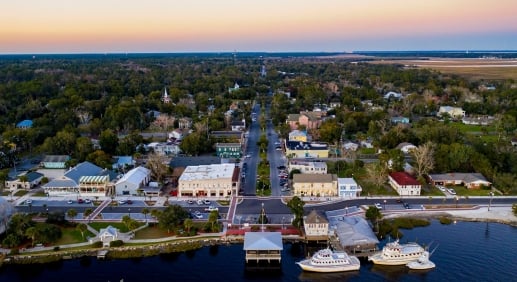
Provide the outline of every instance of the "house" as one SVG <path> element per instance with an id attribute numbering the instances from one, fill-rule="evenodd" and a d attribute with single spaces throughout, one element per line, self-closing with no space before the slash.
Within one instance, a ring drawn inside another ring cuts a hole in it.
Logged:
<path id="1" fill-rule="evenodd" d="M 232 195 L 236 195 L 240 180 L 239 173 L 239 169 L 234 164 L 230 164 L 225 164 L 202 165 L 196 166 L 187 166 L 181 175 L 178 180 L 178 198 L 185 197 L 216 197 L 221 198 L 228 197 Z"/>
<path id="2" fill-rule="evenodd" d="M 16 124 L 16 128 L 22 129 L 26 129 L 34 127 L 33 126 L 33 121 L 31 120 L 23 120 Z"/>
<path id="3" fill-rule="evenodd" d="M 235 91 L 239 90 L 240 88 L 239 84 L 236 82 L 235 83 L 233 87 L 229 87 L 228 90 L 228 91 L 230 94 Z"/>
<path id="4" fill-rule="evenodd" d="M 149 183 L 151 176 L 151 171 L 144 167 L 141 166 L 134 168 L 129 171 L 122 176 L 115 184 L 115 195 L 139 195 L 138 190 L 144 187 Z"/>
<path id="5" fill-rule="evenodd" d="M 377 245 L 379 242 L 371 227 L 365 219 L 359 216 L 348 216 L 330 217 L 327 211 L 327 218 L 329 218 L 329 223 L 331 232 L 334 232 L 336 236 L 339 240 L 338 241 L 342 248 L 349 254 L 366 253 L 378 250 L 377 249 Z"/>
<path id="6" fill-rule="evenodd" d="M 404 142 L 397 145 L 396 149 L 400 150 L 405 154 L 409 154 L 411 151 L 416 149 L 417 148 L 416 146 L 412 144 L 407 142 Z"/>
<path id="7" fill-rule="evenodd" d="M 370 149 L 374 147 L 373 145 L 373 141 L 368 139 L 366 140 L 362 140 L 360 141 L 360 145 L 365 148 L 370 148 Z"/>
<path id="8" fill-rule="evenodd" d="M 226 142 L 231 141 L 229 142 L 243 143 L 244 136 L 244 132 L 240 131 L 213 131 L 211 132 L 210 133 L 210 138 L 212 139 L 219 140 L 223 140 Z"/>
<path id="9" fill-rule="evenodd" d="M 5 187 L 7 190 L 14 191 L 19 189 L 28 190 L 29 190 L 35 187 L 40 184 L 42 179 L 44 176 L 43 174 L 36 172 L 30 172 L 23 174 L 19 175 L 15 178 L 6 181 L 5 183 Z"/>
<path id="10" fill-rule="evenodd" d="M 390 119 L 392 124 L 400 124 L 398 123 L 405 124 L 409 124 L 410 122 L 409 118 L 400 116 L 394 116 L 396 117 L 391 117 L 391 119 Z"/>
<path id="11" fill-rule="evenodd" d="M 290 141 L 307 142 L 308 140 L 307 132 L 306 131 L 294 130 L 289 133 L 288 140 Z"/>
<path id="12" fill-rule="evenodd" d="M 180 117 L 178 121 L 178 127 L 181 129 L 191 129 L 193 122 L 192 118 L 188 117 Z"/>
<path id="13" fill-rule="evenodd" d="M 350 142 L 347 142 L 343 144 L 343 148 L 344 150 L 353 151 L 357 151 L 357 150 L 359 147 L 360 146 L 356 143 L 352 142 L 348 141 Z"/>
<path id="14" fill-rule="evenodd" d="M 437 111 L 437 116 L 440 117 L 447 115 L 452 118 L 459 119 L 463 119 L 461 118 L 465 117 L 466 112 L 460 107 L 444 106 L 440 106 L 438 113 Z"/>
<path id="15" fill-rule="evenodd" d="M 303 142 L 293 141 L 286 141 L 286 156 L 293 158 L 328 158 L 329 152 L 328 145 L 324 143 Z"/>
<path id="16" fill-rule="evenodd" d="M 171 139 L 173 139 L 179 141 L 183 140 L 190 132 L 190 129 L 182 128 L 178 128 L 176 129 L 175 129 L 168 134 L 168 138 Z"/>
<path id="17" fill-rule="evenodd" d="M 334 197 L 338 195 L 337 190 L 337 175 L 333 174 L 293 174 L 293 191 L 294 195 L 302 197 Z"/>
<path id="18" fill-rule="evenodd" d="M 105 228 L 101 228 L 98 235 L 99 240 L 103 243 L 103 247 L 110 247 L 110 243 L 113 241 L 118 240 L 118 229 L 110 225 L 109 226 Z"/>
<path id="19" fill-rule="evenodd" d="M 244 235 L 244 244 L 243 249 L 246 255 L 245 254 L 246 264 L 250 261 L 258 262 L 261 261 L 266 261 L 269 263 L 272 261 L 281 262 L 281 253 L 283 249 L 282 236 L 281 232 L 246 232 Z"/>
<path id="20" fill-rule="evenodd" d="M 216 143 L 215 148 L 216 146 L 216 155 L 221 158 L 241 158 L 242 156 L 242 147 L 240 143 Z"/>
<path id="21" fill-rule="evenodd" d="M 430 182 L 434 185 L 462 185 L 469 189 L 478 189 L 482 187 L 490 187 L 492 183 L 486 180 L 486 178 L 480 173 L 447 173 L 443 174 L 428 174 Z"/>
<path id="22" fill-rule="evenodd" d="M 352 198 L 356 198 L 360 196 L 362 189 L 353 178 L 338 178 L 338 196 L 341 198 L 351 199 Z"/>
<path id="23" fill-rule="evenodd" d="M 293 130 L 298 129 L 299 126 L 304 126 L 308 130 L 314 130 L 319 128 L 322 122 L 322 116 L 326 113 L 324 112 L 314 111 L 310 112 L 306 111 L 303 111 L 298 114 L 289 114 L 286 121 L 292 131 Z"/>
<path id="24" fill-rule="evenodd" d="M 329 227 L 329 223 L 324 214 L 313 209 L 308 215 L 303 218 L 305 235 L 305 239 L 308 241 L 317 241 L 315 242 L 321 241 L 326 243 L 328 240 Z"/>
<path id="25" fill-rule="evenodd" d="M 414 178 L 405 172 L 393 172 L 388 175 L 390 186 L 401 196 L 419 196 L 421 192 L 421 184 Z"/>
<path id="26" fill-rule="evenodd" d="M 325 162 L 302 161 L 297 160 L 290 160 L 288 166 L 288 170 L 290 174 L 293 170 L 297 170 L 305 174 L 327 174 L 327 163 Z"/>
<path id="27" fill-rule="evenodd" d="M 171 142 L 152 142 L 147 145 L 147 148 L 153 150 L 156 154 L 164 156 L 175 155 L 180 154 L 181 150 L 178 144 Z"/>
<path id="28" fill-rule="evenodd" d="M 239 121 L 238 120 L 232 121 L 231 126 L 231 130 L 234 131 L 245 131 L 246 129 L 246 124 L 244 119 L 243 119 Z"/>
<path id="29" fill-rule="evenodd" d="M 70 156 L 66 155 L 46 155 L 41 162 L 41 166 L 44 168 L 49 169 L 62 169 L 66 168 L 66 162 L 70 160 Z"/>
<path id="30" fill-rule="evenodd" d="M 470 116 L 468 117 L 466 116 L 462 118 L 462 123 L 472 125 L 488 125 L 492 124 L 495 120 L 495 117 L 491 116 Z"/>
<path id="31" fill-rule="evenodd" d="M 123 171 L 127 170 L 131 168 L 135 165 L 135 161 L 134 161 L 132 156 L 114 156 L 113 159 L 115 159 L 115 163 L 111 167 L 115 170 L 119 170 Z"/>
<path id="32" fill-rule="evenodd" d="M 60 177 L 58 177 L 43 185 L 42 187 L 45 193 L 51 196 L 65 196 L 69 195 L 90 196 L 106 196 L 113 193 L 112 188 L 113 190 L 110 180 L 115 178 L 115 174 L 107 170 L 101 168 L 89 162 L 83 162 L 74 167 L 73 167 L 68 170 Z"/>

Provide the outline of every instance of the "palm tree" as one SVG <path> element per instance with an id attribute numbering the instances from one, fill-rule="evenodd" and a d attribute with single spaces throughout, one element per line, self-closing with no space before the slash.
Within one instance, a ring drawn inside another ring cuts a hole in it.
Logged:
<path id="1" fill-rule="evenodd" d="M 74 219 L 78 214 L 76 210 L 72 208 L 73 209 L 69 209 L 67 212 L 67 216 L 73 221 Z"/>
<path id="2" fill-rule="evenodd" d="M 147 216 L 150 212 L 148 208 L 143 208 L 141 211 L 142 214 L 144 214 L 146 223 L 147 223 Z"/>
<path id="3" fill-rule="evenodd" d="M 190 230 L 193 226 L 193 222 L 192 219 L 188 218 L 184 220 L 183 224 L 185 229 L 186 229 L 188 235 L 189 233 L 190 235 Z"/>
<path id="4" fill-rule="evenodd" d="M 80 231 L 82 235 L 82 236 L 84 240 L 84 231 L 85 233 L 87 229 L 87 225 L 83 223 L 81 223 L 76 226 L 76 230 Z"/>
<path id="5" fill-rule="evenodd" d="M 25 236 L 31 238 L 32 242 L 32 247 L 34 247 L 34 243 L 36 238 L 38 234 L 36 227 L 28 227 L 25 232 Z"/>
<path id="6" fill-rule="evenodd" d="M 127 224 L 127 226 L 130 231 L 136 229 L 138 226 L 138 222 L 136 220 L 132 219 L 130 219 Z"/>
<path id="7" fill-rule="evenodd" d="M 84 214 L 85 217 L 87 217 L 93 213 L 93 210 L 90 208 L 89 208 L 85 210 L 83 214 Z"/>
<path id="8" fill-rule="evenodd" d="M 122 218 L 122 224 L 123 222 L 125 226 L 129 229 L 129 227 L 131 219 L 128 215 L 124 215 Z"/>
<path id="9" fill-rule="evenodd" d="M 218 211 L 211 211 L 209 215 L 208 221 L 211 225 L 211 230 L 212 232 L 219 231 L 219 229 L 217 225 L 218 219 Z"/>
<path id="10" fill-rule="evenodd" d="M 152 209 L 150 213 L 152 217 L 156 220 L 157 220 L 161 213 L 161 211 L 157 209 Z"/>

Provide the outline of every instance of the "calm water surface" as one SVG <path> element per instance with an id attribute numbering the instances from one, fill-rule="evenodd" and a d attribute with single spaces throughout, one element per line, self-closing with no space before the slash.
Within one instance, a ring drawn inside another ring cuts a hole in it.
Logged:
<path id="1" fill-rule="evenodd" d="M 517 228 L 501 224 L 489 223 L 460 222 L 450 225 L 442 225 L 434 220 L 430 226 L 411 230 L 404 230 L 404 237 L 401 241 L 415 241 L 424 244 L 440 245 L 430 259 L 437 265 L 435 269 L 427 271 L 410 271 L 403 267 L 379 267 L 363 260 L 360 271 L 348 273 L 330 274 L 309 273 L 301 271 L 295 263 L 306 255 L 302 245 L 284 244 L 282 263 L 277 269 L 259 270 L 245 268 L 242 245 L 218 246 L 206 247 L 196 251 L 145 258 L 107 261 L 99 261 L 94 258 L 87 258 L 43 265 L 5 266 L 0 269 L 0 281 L 75 281 L 106 281 L 117 282 L 124 278 L 124 282 L 141 281 L 332 281 L 505 281 L 517 281 Z"/>

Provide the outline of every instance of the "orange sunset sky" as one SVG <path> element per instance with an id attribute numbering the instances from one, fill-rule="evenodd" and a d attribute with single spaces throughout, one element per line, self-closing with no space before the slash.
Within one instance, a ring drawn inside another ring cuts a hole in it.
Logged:
<path id="1" fill-rule="evenodd" d="M 517 50 L 517 0 L 435 0 L 429 1 L 389 0 L 295 0 L 258 1 L 248 0 L 192 0 L 188 1 L 166 0 L 91 0 L 87 1 L 47 0 L 15 0 L 0 3 L 0 54 L 25 53 L 94 53 L 117 52 L 206 52 L 251 51 L 279 52 L 286 51 L 319 51 L 336 52 L 360 50 Z"/>

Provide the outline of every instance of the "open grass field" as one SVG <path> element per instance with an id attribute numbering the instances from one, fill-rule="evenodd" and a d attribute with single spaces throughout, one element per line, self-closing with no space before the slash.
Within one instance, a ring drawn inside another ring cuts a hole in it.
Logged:
<path id="1" fill-rule="evenodd" d="M 517 80 L 517 60 L 507 59 L 458 59 L 436 58 L 425 58 L 421 59 L 397 60 L 376 60 L 371 63 L 384 64 L 402 64 L 409 67 L 413 67 L 433 69 L 445 74 L 454 74 L 459 75 L 473 79 L 498 80 L 512 79 Z"/>
<path id="2" fill-rule="evenodd" d="M 94 235 L 90 232 L 88 231 L 84 232 L 84 238 L 82 237 L 81 232 L 72 227 L 69 228 L 63 228 L 61 229 L 62 233 L 62 236 L 58 241 L 53 244 L 56 245 L 62 245 L 79 243 L 86 242 L 86 238 L 89 237 L 93 237 Z"/>

